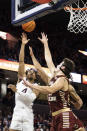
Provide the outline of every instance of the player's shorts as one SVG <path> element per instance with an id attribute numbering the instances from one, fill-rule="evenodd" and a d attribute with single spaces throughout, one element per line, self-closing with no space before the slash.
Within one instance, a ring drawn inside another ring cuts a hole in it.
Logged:
<path id="1" fill-rule="evenodd" d="M 72 111 L 66 111 L 68 112 L 59 113 L 61 114 L 52 117 L 52 122 L 51 126 L 50 131 L 74 131 L 80 128 L 84 127 L 82 123 L 75 115 Z"/>
<path id="2" fill-rule="evenodd" d="M 11 122 L 10 129 L 22 131 L 33 131 L 34 130 L 33 119 L 33 113 L 31 112 L 26 112 L 26 110 L 24 109 L 19 109 L 21 110 L 16 109 L 13 114 L 12 121 Z"/>

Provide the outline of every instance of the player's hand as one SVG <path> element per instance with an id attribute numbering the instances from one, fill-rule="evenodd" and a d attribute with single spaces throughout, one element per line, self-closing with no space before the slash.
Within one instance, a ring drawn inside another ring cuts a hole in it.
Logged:
<path id="1" fill-rule="evenodd" d="M 32 47 L 29 46 L 30 56 L 33 56 L 33 52 Z"/>
<path id="2" fill-rule="evenodd" d="M 28 87 L 29 87 L 29 82 L 23 79 L 21 80 L 23 80 L 23 84 Z"/>
<path id="3" fill-rule="evenodd" d="M 47 35 L 46 36 L 44 32 L 42 33 L 41 31 L 41 34 L 42 38 L 38 37 L 38 38 L 44 45 L 47 44 L 48 44 L 48 40 Z"/>
<path id="4" fill-rule="evenodd" d="M 14 92 L 18 91 L 17 90 L 15 85 L 11 84 L 9 84 L 8 87 L 9 88 Z"/>
<path id="5" fill-rule="evenodd" d="M 76 102 L 70 101 L 73 106 L 78 110 L 80 109 L 80 104 Z"/>
<path id="6" fill-rule="evenodd" d="M 26 81 L 23 77 L 19 76 L 20 79 L 23 80 L 23 84 L 26 86 L 32 88 L 30 87 L 32 84 L 30 82 Z"/>
<path id="7" fill-rule="evenodd" d="M 27 34 L 23 32 L 21 37 L 22 41 L 22 45 L 23 43 L 24 45 L 28 43 L 30 40 L 31 39 L 27 39 Z"/>
<path id="8" fill-rule="evenodd" d="M 23 83 L 24 85 L 28 87 L 30 87 L 32 84 L 27 81 L 23 78 L 22 77 Z"/>

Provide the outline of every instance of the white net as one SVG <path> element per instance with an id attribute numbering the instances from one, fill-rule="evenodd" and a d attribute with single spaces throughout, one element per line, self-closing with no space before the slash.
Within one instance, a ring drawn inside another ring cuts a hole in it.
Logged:
<path id="1" fill-rule="evenodd" d="M 82 0 L 78 0 L 77 3 L 73 3 L 75 4 L 68 6 L 70 7 L 65 7 L 65 11 L 70 12 L 70 20 L 67 28 L 70 32 L 79 33 L 87 32 L 87 1 L 85 4 Z"/>

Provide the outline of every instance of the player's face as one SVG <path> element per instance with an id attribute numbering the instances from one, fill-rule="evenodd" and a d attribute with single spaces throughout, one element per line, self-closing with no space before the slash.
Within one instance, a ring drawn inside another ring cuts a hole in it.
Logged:
<path id="1" fill-rule="evenodd" d="M 62 62 L 58 65 L 57 66 L 56 71 L 59 72 L 60 70 L 60 66 L 61 68 L 64 62 Z"/>
<path id="2" fill-rule="evenodd" d="M 34 70 L 29 70 L 27 73 L 27 78 L 30 79 L 36 79 L 36 74 Z"/>

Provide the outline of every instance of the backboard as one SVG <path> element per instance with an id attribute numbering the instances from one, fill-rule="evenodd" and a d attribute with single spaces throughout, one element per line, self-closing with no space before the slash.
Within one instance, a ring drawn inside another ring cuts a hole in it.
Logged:
<path id="1" fill-rule="evenodd" d="M 64 8 L 65 5 L 69 4 L 69 2 L 77 1 L 75 0 L 57 0 L 59 1 L 55 4 L 48 3 L 44 4 L 39 4 L 34 2 L 30 0 L 11 0 L 11 23 L 18 26 L 19 25 L 23 24 L 29 21 L 34 20 L 38 18 L 46 15 L 57 11 Z"/>
<path id="2" fill-rule="evenodd" d="M 12 4 L 11 8 L 12 6 L 11 13 L 12 13 L 11 16 L 11 20 L 12 24 L 16 25 L 20 25 L 27 22 L 38 18 L 52 12 L 51 7 L 52 9 L 51 5 L 47 4 L 41 4 L 41 5 L 37 3 L 33 2 L 29 0 L 12 0 L 12 1 L 11 5 Z"/>

